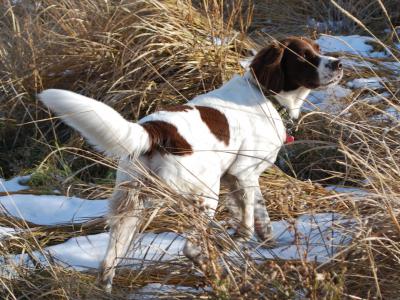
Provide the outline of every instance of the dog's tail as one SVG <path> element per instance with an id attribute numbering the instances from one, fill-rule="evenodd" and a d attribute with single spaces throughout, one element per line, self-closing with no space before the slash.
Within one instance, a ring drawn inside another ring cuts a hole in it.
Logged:
<path id="1" fill-rule="evenodd" d="M 149 150 L 150 146 L 149 136 L 145 129 L 140 125 L 127 121 L 116 111 L 109 106 L 101 102 L 69 91 L 56 89 L 50 89 L 44 91 L 38 95 L 39 99 L 51 110 L 61 117 L 61 119 L 78 131 L 98 150 L 112 157 L 122 157 L 130 155 L 138 155 Z"/>

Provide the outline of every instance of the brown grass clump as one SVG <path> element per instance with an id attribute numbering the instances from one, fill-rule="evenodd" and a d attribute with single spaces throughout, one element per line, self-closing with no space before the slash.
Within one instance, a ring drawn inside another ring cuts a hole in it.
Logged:
<path id="1" fill-rule="evenodd" d="M 375 32 L 380 32 L 389 27 L 391 22 L 398 26 L 400 14 L 396 8 L 398 4 L 396 0 L 383 1 L 355 0 L 343 0 L 333 1 L 315 0 L 309 1 L 293 0 L 285 1 L 285 3 L 273 0 L 255 0 L 254 17 L 252 28 L 261 30 L 271 36 L 294 34 L 302 34 L 306 32 L 311 35 L 318 33 L 345 33 L 350 34 L 363 33 L 363 29 L 352 20 L 346 17 L 334 3 L 347 11 L 361 20 L 364 25 Z M 390 19 L 388 19 L 382 7 L 387 10 Z"/>
<path id="2" fill-rule="evenodd" d="M 2 143 L 3 153 L 7 153 L 12 144 L 13 151 L 19 153 L 26 146 L 37 148 L 37 142 L 49 144 L 55 138 L 48 122 L 33 124 L 29 123 L 45 116 L 34 95 L 45 88 L 66 88 L 100 100 L 112 106 L 129 119 L 134 120 L 161 105 L 184 102 L 196 95 L 217 87 L 234 73 L 240 70 L 238 60 L 251 45 L 245 34 L 233 30 L 234 16 L 230 25 L 222 22 L 222 11 L 211 6 L 202 15 L 187 1 L 152 1 L 148 0 L 115 2 L 70 0 L 55 3 L 51 1 L 28 1 L 14 5 L 7 4 L 0 7 L 2 30 L 0 34 L 0 82 L 2 89 L 0 100 L 3 116 L 4 136 L 8 136 Z M 70 129 L 57 125 L 58 138 L 61 143 L 71 142 Z M 3 172 L 7 173 L 10 160 L 14 162 L 14 158 L 5 156 L 1 161 Z M 33 140 L 20 135 L 22 128 L 25 133 L 29 131 Z M 69 145 L 83 145 L 75 139 Z M 21 129 L 15 124 L 25 124 Z M 20 157 L 26 157 L 26 153 L 21 153 Z"/>

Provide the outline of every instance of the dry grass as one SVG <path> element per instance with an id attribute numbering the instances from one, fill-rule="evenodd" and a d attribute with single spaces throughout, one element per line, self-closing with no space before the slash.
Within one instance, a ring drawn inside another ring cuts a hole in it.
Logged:
<path id="1" fill-rule="evenodd" d="M 183 102 L 202 92 L 214 89 L 236 72 L 243 72 L 237 62 L 257 45 L 248 36 L 264 43 L 266 37 L 290 34 L 311 34 L 314 29 L 304 26 L 307 15 L 319 20 L 342 21 L 344 31 L 352 33 L 370 30 L 376 34 L 390 23 L 380 8 L 381 2 L 347 1 L 339 4 L 367 27 L 357 25 L 332 4 L 325 1 L 287 1 L 285 10 L 279 1 L 255 1 L 255 10 L 248 3 L 207 1 L 167 1 L 147 0 L 135 1 L 65 0 L 56 2 L 40 1 L 6 2 L 0 9 L 0 112 L 0 166 L 6 177 L 35 167 L 34 192 L 41 193 L 57 189 L 91 198 L 108 197 L 112 188 L 114 163 L 86 150 L 82 139 L 61 123 L 48 119 L 48 114 L 33 96 L 40 90 L 51 87 L 67 88 L 98 99 L 112 106 L 126 117 L 134 120 L 162 105 Z M 199 219 L 194 207 L 162 186 L 150 192 L 165 203 L 158 216 L 145 230 L 159 233 L 167 228 L 182 233 L 195 224 L 204 232 L 202 242 L 210 257 L 208 269 L 202 274 L 191 268 L 189 261 L 156 262 L 146 268 L 121 271 L 116 278 L 113 299 L 125 299 L 143 285 L 156 282 L 181 285 L 212 287 L 196 293 L 178 290 L 163 296 L 167 298 L 270 299 L 310 298 L 315 299 L 392 299 L 399 296 L 400 250 L 399 119 L 384 114 L 386 109 L 399 113 L 399 83 L 392 71 L 381 65 L 375 72 L 367 68 L 357 68 L 356 72 L 347 69 L 345 80 L 361 76 L 376 75 L 389 78 L 391 82 L 382 89 L 390 94 L 371 104 L 363 99 L 370 91 L 359 91 L 340 101 L 344 108 L 340 114 L 317 112 L 306 115 L 299 123 L 298 142 L 286 149 L 291 156 L 291 173 L 294 177 L 318 179 L 322 182 L 334 181 L 364 188 L 370 192 L 361 197 L 338 195 L 309 180 L 303 181 L 288 176 L 277 169 L 270 170 L 259 180 L 273 220 L 291 220 L 304 213 L 337 212 L 354 218 L 359 223 L 352 242 L 331 261 L 323 264 L 312 263 L 305 260 L 293 261 L 268 260 L 259 264 L 232 241 L 224 228 L 206 228 L 207 220 Z M 96 271 L 79 272 L 63 268 L 54 263 L 49 265 L 37 262 L 29 268 L 18 266 L 12 269 L 13 276 L 0 276 L 0 296 L 5 299 L 55 299 L 108 298 L 95 284 Z M 0 220 L 2 226 L 30 229 L 0 242 L 0 260 L 10 254 L 34 252 L 76 236 L 103 232 L 105 224 L 103 218 L 79 225 L 40 226 L 4 216 Z M 221 221 L 229 220 L 229 211 L 222 204 L 216 218 Z M 393 23 L 398 17 L 391 1 L 384 1 Z M 378 36 L 388 45 L 396 39 L 396 34 Z M 268 28 L 265 34 L 257 32 L 260 28 Z M 240 258 L 235 260 L 232 251 Z"/>
<path id="2" fill-rule="evenodd" d="M 285 7 L 283 7 L 281 2 L 272 0 L 262 1 L 264 0 L 255 1 L 253 28 L 265 31 L 274 36 L 278 35 L 299 34 L 306 32 L 312 35 L 318 33 L 329 33 L 348 34 L 363 33 L 364 29 L 345 16 L 338 7 L 334 5 L 333 1 L 315 0 L 309 1 L 293 0 L 285 1 Z M 381 6 L 381 1 L 355 0 L 338 0 L 336 3 L 351 14 L 359 18 L 364 25 L 375 32 L 381 32 L 385 29 L 390 27 L 390 23 L 394 23 L 398 25 L 400 15 L 396 7 L 398 2 L 394 0 L 385 1 Z M 387 18 L 382 10 L 382 5 L 387 8 L 389 19 Z"/>

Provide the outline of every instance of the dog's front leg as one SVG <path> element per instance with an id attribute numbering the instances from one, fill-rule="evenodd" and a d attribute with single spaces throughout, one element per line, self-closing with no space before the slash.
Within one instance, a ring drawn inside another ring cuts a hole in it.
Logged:
<path id="1" fill-rule="evenodd" d="M 254 220 L 255 202 L 255 198 L 256 192 L 258 185 L 258 179 L 248 179 L 250 178 L 243 179 L 237 178 L 237 184 L 240 191 L 239 195 L 237 199 L 238 205 L 241 208 L 242 212 L 240 225 L 236 233 L 239 237 L 240 240 L 246 241 L 252 238 L 254 231 Z"/>
<path id="2" fill-rule="evenodd" d="M 271 240 L 273 236 L 272 235 L 272 227 L 270 219 L 260 187 L 258 186 L 255 190 L 255 205 L 254 220 L 255 230 L 258 237 L 263 241 Z"/>

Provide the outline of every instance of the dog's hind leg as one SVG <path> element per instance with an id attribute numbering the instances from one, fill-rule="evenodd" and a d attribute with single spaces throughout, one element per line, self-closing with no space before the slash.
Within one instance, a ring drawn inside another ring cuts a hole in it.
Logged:
<path id="1" fill-rule="evenodd" d="M 99 277 L 101 283 L 108 292 L 111 292 L 113 278 L 115 274 L 115 270 L 117 266 L 125 257 L 130 247 L 132 240 L 139 231 L 142 224 L 144 210 L 143 201 L 139 196 L 139 190 L 135 189 L 131 187 L 117 186 L 114 192 L 111 204 L 111 214 L 109 219 L 110 231 L 110 238 L 105 257 L 101 265 L 100 278 Z"/>
<path id="2" fill-rule="evenodd" d="M 206 268 L 206 264 L 208 259 L 207 250 L 205 246 L 206 240 L 201 234 L 201 232 L 205 232 L 204 227 L 200 228 L 199 226 L 208 226 L 213 220 L 218 204 L 218 196 L 220 183 L 218 178 L 217 184 L 214 184 L 213 188 L 207 191 L 207 195 L 203 192 L 203 196 L 195 197 L 199 201 L 195 204 L 197 212 L 193 220 L 193 226 L 191 230 L 188 234 L 187 240 L 184 246 L 183 253 L 188 258 L 204 272 Z"/>

